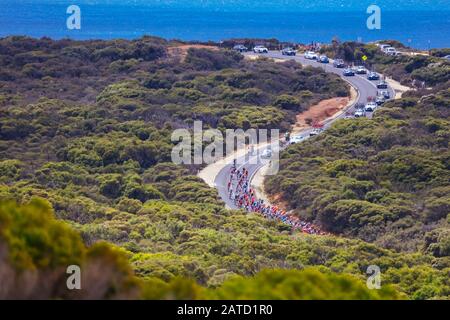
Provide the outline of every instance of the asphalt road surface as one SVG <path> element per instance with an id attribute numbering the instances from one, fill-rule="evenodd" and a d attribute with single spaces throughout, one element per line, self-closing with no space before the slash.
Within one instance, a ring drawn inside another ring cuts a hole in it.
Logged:
<path id="1" fill-rule="evenodd" d="M 343 69 L 333 67 L 332 60 L 329 64 L 325 64 L 312 60 L 305 59 L 303 55 L 291 56 L 284 56 L 278 51 L 271 51 L 266 54 L 245 53 L 245 55 L 254 56 L 261 56 L 278 59 L 293 60 L 298 62 L 305 66 L 309 65 L 322 68 L 327 72 L 331 72 L 337 74 L 350 83 L 358 91 L 358 97 L 357 101 L 339 116 L 324 124 L 324 130 L 337 120 L 343 118 L 349 113 L 353 114 L 355 110 L 354 105 L 358 103 L 366 104 L 368 97 L 376 97 L 378 91 L 376 84 L 380 81 L 371 81 L 367 79 L 367 75 L 357 75 L 350 77 L 343 76 Z M 238 169 L 244 167 L 249 171 L 250 179 L 255 175 L 258 170 L 266 164 L 268 160 L 263 159 L 259 156 L 267 146 L 264 146 L 259 148 L 255 148 L 253 155 L 242 156 L 236 159 Z M 226 204 L 227 208 L 237 209 L 233 202 L 229 197 L 227 186 L 229 179 L 231 169 L 234 163 L 230 163 L 223 168 L 218 174 L 215 179 L 215 185 L 221 198 Z M 304 139 L 308 139 L 312 128 L 299 133 Z M 396 93 L 390 88 L 387 88 L 393 98 Z M 372 114 L 367 114 L 367 117 L 371 118 Z"/>

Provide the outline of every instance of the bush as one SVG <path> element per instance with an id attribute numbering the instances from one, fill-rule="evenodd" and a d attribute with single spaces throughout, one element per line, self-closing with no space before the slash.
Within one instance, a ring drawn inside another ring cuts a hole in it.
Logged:
<path id="1" fill-rule="evenodd" d="M 274 105 L 280 108 L 288 110 L 292 110 L 296 111 L 300 110 L 301 106 L 300 100 L 297 98 L 292 96 L 286 95 L 281 95 L 274 101 Z"/>
<path id="2" fill-rule="evenodd" d="M 164 198 L 163 194 L 154 187 L 150 185 L 140 185 L 136 183 L 130 183 L 125 187 L 124 192 L 124 196 L 125 196 L 132 199 L 136 199 L 142 202 L 143 203 L 151 199 L 162 199 Z"/>

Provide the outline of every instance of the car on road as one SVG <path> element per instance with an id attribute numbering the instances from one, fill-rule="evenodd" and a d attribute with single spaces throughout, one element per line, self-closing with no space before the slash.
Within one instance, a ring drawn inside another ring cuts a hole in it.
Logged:
<path id="1" fill-rule="evenodd" d="M 370 102 L 366 104 L 364 110 L 366 112 L 374 112 L 377 107 L 377 104 L 374 102 Z"/>
<path id="2" fill-rule="evenodd" d="M 363 66 L 357 66 L 356 69 L 356 73 L 359 74 L 366 74 L 367 72 L 366 68 Z"/>
<path id="3" fill-rule="evenodd" d="M 305 59 L 313 60 L 317 60 L 318 58 L 318 54 L 312 51 L 306 51 L 304 55 Z"/>
<path id="4" fill-rule="evenodd" d="M 262 153 L 261 154 L 261 158 L 266 159 L 268 159 L 272 157 L 272 151 L 270 147 L 265 149 L 264 149 Z"/>
<path id="5" fill-rule="evenodd" d="M 333 66 L 337 68 L 344 68 L 346 67 L 345 62 L 341 59 L 337 59 L 333 62 Z"/>
<path id="6" fill-rule="evenodd" d="M 317 135 L 324 131 L 324 129 L 320 128 L 316 128 L 312 130 L 309 135 L 310 135 L 310 137 L 316 136 Z"/>
<path id="7" fill-rule="evenodd" d="M 348 68 L 350 69 L 345 69 L 343 73 L 344 76 L 355 76 L 355 73 L 352 69 Z"/>
<path id="8" fill-rule="evenodd" d="M 370 72 L 368 76 L 368 80 L 380 80 L 380 76 L 376 73 L 374 72 Z"/>
<path id="9" fill-rule="evenodd" d="M 291 56 L 295 56 L 297 51 L 290 47 L 286 47 L 288 48 L 285 48 L 281 51 L 282 55 Z"/>
<path id="10" fill-rule="evenodd" d="M 380 89 L 387 89 L 388 87 L 388 85 L 386 81 L 381 81 L 377 84 L 377 88 Z"/>
<path id="11" fill-rule="evenodd" d="M 375 100 L 375 103 L 379 106 L 385 103 L 386 99 L 384 96 L 377 96 Z"/>
<path id="12" fill-rule="evenodd" d="M 390 94 L 388 90 L 381 90 L 379 91 L 378 92 L 378 96 L 381 96 L 385 98 L 386 99 L 390 99 Z"/>
<path id="13" fill-rule="evenodd" d="M 326 64 L 330 63 L 329 62 L 329 58 L 327 56 L 323 55 L 322 54 L 319 58 L 319 62 Z"/>
<path id="14" fill-rule="evenodd" d="M 365 111 L 362 109 L 357 109 L 354 114 L 354 117 L 357 118 L 364 117 L 365 115 Z"/>
<path id="15" fill-rule="evenodd" d="M 300 135 L 295 135 L 297 136 L 292 136 L 289 141 L 289 144 L 295 144 L 301 142 L 305 140 L 305 137 Z"/>
<path id="16" fill-rule="evenodd" d="M 247 52 L 248 50 L 248 48 L 246 46 L 242 45 L 235 45 L 233 48 L 233 50 L 243 53 L 241 52 Z"/>
<path id="17" fill-rule="evenodd" d="M 256 45 L 253 49 L 254 52 L 257 53 L 268 53 L 269 51 L 266 47 L 259 45 L 257 47 Z"/>

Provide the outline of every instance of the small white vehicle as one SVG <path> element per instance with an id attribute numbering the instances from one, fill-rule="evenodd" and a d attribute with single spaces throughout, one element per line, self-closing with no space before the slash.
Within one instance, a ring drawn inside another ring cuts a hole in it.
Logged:
<path id="1" fill-rule="evenodd" d="M 355 111 L 354 116 L 356 118 L 364 117 L 365 115 L 365 114 L 364 110 L 360 109 L 359 109 Z"/>
<path id="2" fill-rule="evenodd" d="M 386 44 L 378 44 L 378 46 L 380 49 L 380 50 L 384 52 L 385 49 L 391 47 L 390 45 Z"/>
<path id="3" fill-rule="evenodd" d="M 253 49 L 254 52 L 257 53 L 268 53 L 269 50 L 265 47 L 260 45 L 256 46 Z"/>
<path id="4" fill-rule="evenodd" d="M 318 60 L 319 57 L 318 54 L 312 51 L 306 51 L 304 55 L 305 59 L 314 60 Z"/>
<path id="5" fill-rule="evenodd" d="M 384 53 L 387 55 L 391 55 L 394 56 L 398 55 L 398 53 L 396 49 L 392 47 L 389 47 L 384 49 Z"/>
<path id="6" fill-rule="evenodd" d="M 261 158 L 266 159 L 268 159 L 272 157 L 272 150 L 270 148 L 266 148 L 265 151 L 264 149 L 261 155 Z"/>
<path id="7" fill-rule="evenodd" d="M 322 131 L 323 133 L 323 129 L 319 128 L 317 128 L 313 129 L 310 133 L 311 138 L 312 137 L 317 135 L 321 133 Z"/>
<path id="8" fill-rule="evenodd" d="M 356 69 L 356 73 L 359 74 L 365 74 L 367 73 L 367 69 L 363 66 L 357 66 Z"/>
<path id="9" fill-rule="evenodd" d="M 365 105 L 365 109 L 363 109 L 367 112 L 374 112 L 377 107 L 377 104 L 374 102 L 370 102 Z"/>
<path id="10" fill-rule="evenodd" d="M 296 136 L 291 137 L 289 143 L 290 144 L 295 144 L 303 141 L 304 139 L 305 141 L 305 137 L 300 135 L 296 135 Z"/>

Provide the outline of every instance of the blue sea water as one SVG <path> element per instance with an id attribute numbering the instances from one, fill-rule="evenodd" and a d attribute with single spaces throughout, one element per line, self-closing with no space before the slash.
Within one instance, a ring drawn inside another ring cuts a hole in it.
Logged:
<path id="1" fill-rule="evenodd" d="M 269 4 L 261 8 L 243 10 L 239 7 L 198 6 L 156 5 L 138 1 L 91 1 L 85 0 L 57 1 L 43 0 L 45 1 L 0 0 L 0 37 L 12 35 L 26 35 L 36 37 L 46 36 L 57 39 L 67 37 L 77 39 L 105 39 L 124 38 L 129 39 L 138 38 L 144 35 L 153 35 L 171 39 L 217 41 L 232 38 L 276 38 L 281 40 L 308 43 L 312 41 L 329 42 L 336 36 L 342 40 L 361 40 L 366 42 L 383 39 L 396 39 L 417 48 L 425 49 L 432 48 L 450 47 L 450 0 L 446 10 L 445 4 L 437 10 L 429 11 L 432 7 L 424 5 L 421 11 L 419 5 L 411 9 L 403 10 L 396 9 L 391 11 L 380 5 L 382 10 L 381 20 L 382 26 L 381 30 L 370 30 L 365 26 L 368 15 L 363 7 L 353 7 L 335 10 L 330 6 L 305 10 L 300 7 L 293 7 L 291 11 L 280 5 L 272 11 Z M 81 30 L 68 30 L 66 26 L 66 10 L 69 5 L 79 3 L 81 10 Z"/>

